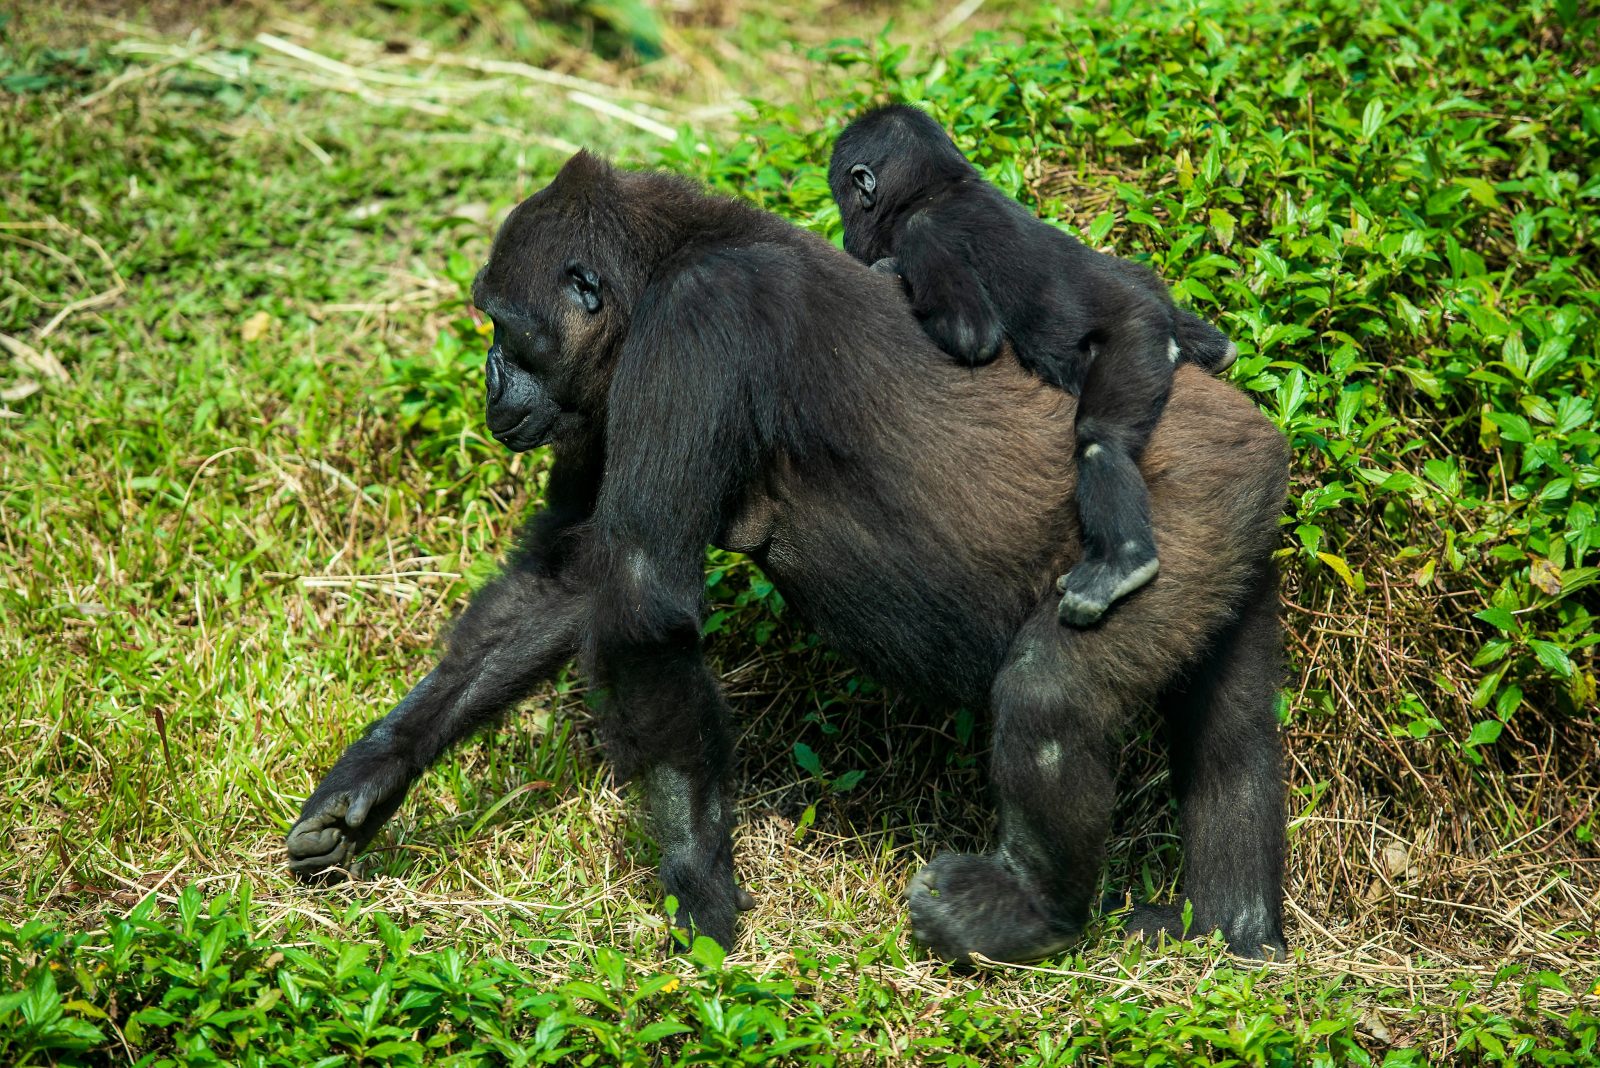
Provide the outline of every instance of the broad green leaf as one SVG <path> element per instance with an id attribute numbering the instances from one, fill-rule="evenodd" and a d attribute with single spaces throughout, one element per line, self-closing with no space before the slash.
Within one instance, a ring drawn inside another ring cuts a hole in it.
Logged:
<path id="1" fill-rule="evenodd" d="M 795 763 L 812 776 L 821 776 L 822 770 L 820 759 L 812 748 L 803 742 L 795 742 L 793 748 Z"/>
<path id="2" fill-rule="evenodd" d="M 1473 614 L 1475 618 L 1491 624 L 1503 633 L 1510 634 L 1516 630 L 1516 620 L 1512 613 L 1502 606 L 1496 605 Z"/>
<path id="3" fill-rule="evenodd" d="M 1385 117 L 1385 109 L 1381 99 L 1374 97 L 1365 107 L 1361 122 L 1361 135 L 1363 140 L 1370 141 L 1382 125 Z"/>
<path id="4" fill-rule="evenodd" d="M 1116 223 L 1116 215 L 1109 211 L 1102 211 L 1095 218 L 1091 224 L 1087 237 L 1087 243 L 1093 246 L 1101 245 Z"/>
<path id="5" fill-rule="evenodd" d="M 846 792 L 854 788 L 864 777 L 864 771 L 858 770 L 851 770 L 840 775 L 831 782 L 830 789 L 836 792 Z"/>
<path id="6" fill-rule="evenodd" d="M 1541 639 L 1529 639 L 1528 645 L 1541 665 L 1562 679 L 1570 678 L 1573 670 L 1570 659 L 1566 651 L 1557 643 Z"/>
<path id="7" fill-rule="evenodd" d="M 1225 250 L 1232 246 L 1236 224 L 1236 220 L 1232 213 L 1224 209 L 1212 207 L 1209 211 L 1210 224 L 1217 236 L 1220 245 Z"/>

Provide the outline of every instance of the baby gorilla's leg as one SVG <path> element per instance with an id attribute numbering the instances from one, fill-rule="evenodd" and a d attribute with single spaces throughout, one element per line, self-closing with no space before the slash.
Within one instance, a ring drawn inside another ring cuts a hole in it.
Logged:
<path id="1" fill-rule="evenodd" d="M 1079 449 L 1078 500 L 1085 552 L 1081 560 L 1056 583 L 1062 594 L 1059 606 L 1060 621 L 1075 626 L 1087 626 L 1101 617 L 1111 604 L 1151 581 L 1159 571 L 1150 519 L 1147 487 L 1131 457 L 1118 445 L 1093 442 Z"/>
<path id="2" fill-rule="evenodd" d="M 1173 376 L 1175 347 L 1170 309 L 1151 301 L 1130 303 L 1090 361 L 1080 394 L 1075 429 L 1077 441 L 1077 501 L 1082 531 L 1083 556 L 1060 581 L 1059 620 L 1080 627 L 1095 622 L 1114 602 L 1153 580 L 1159 568 L 1150 514 L 1149 494 L 1136 462 L 1165 407 Z"/>

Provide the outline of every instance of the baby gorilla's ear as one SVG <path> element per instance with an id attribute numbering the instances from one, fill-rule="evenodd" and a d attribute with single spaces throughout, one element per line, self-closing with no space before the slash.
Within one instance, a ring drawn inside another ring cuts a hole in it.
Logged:
<path id="1" fill-rule="evenodd" d="M 858 201 L 863 209 L 870 209 L 874 206 L 877 183 L 875 175 L 870 167 L 865 164 L 858 163 L 852 166 L 850 172 L 852 182 L 856 190 Z"/>

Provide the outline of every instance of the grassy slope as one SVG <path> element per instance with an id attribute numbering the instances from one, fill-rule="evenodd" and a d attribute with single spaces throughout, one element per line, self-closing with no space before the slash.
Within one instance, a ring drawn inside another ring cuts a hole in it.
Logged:
<path id="1" fill-rule="evenodd" d="M 282 828 L 321 768 L 427 666 L 433 639 L 537 496 L 538 458 L 508 459 L 478 429 L 476 338 L 460 293 L 499 213 L 544 181 L 569 141 L 648 161 L 665 143 L 524 78 L 364 51 L 359 40 L 408 39 L 429 27 L 399 18 L 317 34 L 246 12 L 191 40 L 105 24 L 23 20 L 1 59 L 0 333 L 25 345 L 0 372 L 0 622 L 0 920 L 0 962 L 18 996 L 0 998 L 0 1048 L 8 1058 L 240 1049 L 302 1062 L 308 1050 L 397 1058 L 589 1051 L 611 1060 L 772 1054 L 1045 1063 L 1068 1054 L 1178 1060 L 1573 1053 L 1593 1046 L 1595 724 L 1585 568 L 1592 565 L 1593 418 L 1570 406 L 1593 383 L 1594 311 L 1592 120 L 1535 52 L 1571 47 L 1568 79 L 1594 79 L 1552 11 L 1500 29 L 1439 19 L 1408 46 L 1407 21 L 1328 5 L 1325 20 L 1148 18 L 1131 29 L 1035 30 L 1032 50 L 988 41 L 951 64 L 856 67 L 868 91 L 930 99 L 1002 183 L 1124 252 L 1146 251 L 1242 341 L 1239 377 L 1295 435 L 1303 460 L 1289 544 L 1297 675 L 1287 707 L 1297 800 L 1291 919 L 1301 965 L 1244 973 L 1211 947 L 1151 955 L 1107 938 L 1047 968 L 962 981 L 910 954 L 896 892 L 920 858 L 984 835 L 981 728 L 962 716 L 923 718 L 811 646 L 741 562 L 719 561 L 713 644 L 743 719 L 741 878 L 759 897 L 735 961 L 659 962 L 662 929 L 646 834 L 598 760 L 581 684 L 571 679 L 423 780 L 356 888 L 305 892 L 278 872 Z M 667 148 L 669 161 L 827 229 L 817 173 L 838 102 L 767 108 L 744 135 L 701 107 L 763 67 L 794 77 L 784 94 L 806 101 L 807 65 L 791 54 L 760 63 L 768 26 L 636 75 L 581 59 L 607 99 L 673 125 L 686 117 L 714 151 Z M 1178 873 L 1163 779 L 1145 736 L 1130 742 L 1127 804 L 1109 886 L 1162 893 Z M 492 23 L 455 51 L 566 60 L 560 35 L 523 23 Z M 250 41 L 258 29 L 395 77 L 354 76 Z M 1459 115 L 1425 191 L 1411 161 L 1435 114 Z M 1167 69 L 1157 29 L 1177 25 L 1195 60 Z"/>

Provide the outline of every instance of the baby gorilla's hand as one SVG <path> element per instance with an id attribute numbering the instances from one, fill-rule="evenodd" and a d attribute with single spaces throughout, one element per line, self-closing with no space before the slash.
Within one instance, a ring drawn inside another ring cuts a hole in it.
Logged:
<path id="1" fill-rule="evenodd" d="M 968 291 L 958 294 L 952 291 L 944 302 L 932 308 L 922 315 L 922 324 L 925 331 L 945 352 L 970 367 L 990 363 L 999 352 L 1004 337 L 1000 319 L 985 295 L 980 291 Z"/>

